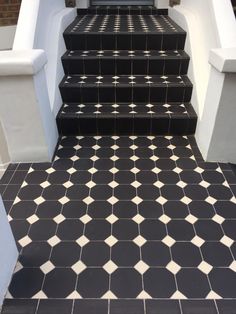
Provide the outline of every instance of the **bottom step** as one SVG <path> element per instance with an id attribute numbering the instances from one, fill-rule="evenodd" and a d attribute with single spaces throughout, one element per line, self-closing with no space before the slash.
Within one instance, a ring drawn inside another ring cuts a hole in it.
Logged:
<path id="1" fill-rule="evenodd" d="M 197 120 L 197 116 L 191 104 L 187 103 L 153 104 L 107 104 L 81 104 L 69 103 L 63 105 L 57 117 L 58 130 L 61 135 L 190 135 L 195 133 Z"/>

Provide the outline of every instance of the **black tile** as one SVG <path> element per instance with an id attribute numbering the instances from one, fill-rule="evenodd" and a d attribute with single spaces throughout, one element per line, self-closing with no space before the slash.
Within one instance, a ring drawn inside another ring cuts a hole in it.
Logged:
<path id="1" fill-rule="evenodd" d="M 193 215 L 198 218 L 210 218 L 214 216 L 215 214 L 214 209 L 212 205 L 206 202 L 202 201 L 192 201 L 189 205 L 189 209 L 192 215 Z"/>
<path id="2" fill-rule="evenodd" d="M 190 298 L 206 298 L 210 291 L 210 287 L 208 281 L 207 276 L 200 271 L 201 270 L 190 268 L 183 268 L 177 273 L 176 277 L 179 290 L 185 297 Z"/>
<path id="3" fill-rule="evenodd" d="M 208 314 L 216 314 L 218 313 L 214 302 L 213 300 L 183 300 L 182 302 L 181 300 L 181 305 L 183 313 L 184 314 L 197 314 L 201 313 Z"/>
<path id="4" fill-rule="evenodd" d="M 172 246 L 171 251 L 172 253 L 172 257 L 175 262 L 182 267 L 197 267 L 202 261 L 201 255 L 199 250 L 196 246 L 191 243 L 185 242 L 177 242 Z"/>
<path id="5" fill-rule="evenodd" d="M 132 240 L 138 236 L 138 226 L 134 221 L 130 220 L 119 220 L 113 224 L 113 228 L 112 231 L 113 236 L 120 240 Z"/>
<path id="6" fill-rule="evenodd" d="M 24 268 L 14 274 L 9 289 L 10 294 L 15 298 L 27 298 L 25 299 L 31 298 L 37 293 L 41 290 L 42 285 L 44 277 L 44 275 L 39 268 Z"/>
<path id="7" fill-rule="evenodd" d="M 168 201 L 163 205 L 164 211 L 164 213 L 171 218 L 185 218 L 188 214 L 188 206 L 182 203 L 183 202 L 175 201 Z"/>
<path id="8" fill-rule="evenodd" d="M 56 268 L 46 275 L 45 280 L 43 286 L 43 290 L 47 297 L 50 298 L 65 298 L 69 296 L 75 289 L 76 279 L 77 276 L 73 270 L 68 268 Z"/>
<path id="9" fill-rule="evenodd" d="M 181 312 L 180 308 L 179 301 L 175 300 L 147 300 L 145 301 L 146 307 L 146 313 L 149 314 L 180 314 Z"/>
<path id="10" fill-rule="evenodd" d="M 139 262 L 140 258 L 140 251 L 138 246 L 131 242 L 118 242 L 112 247 L 111 254 L 111 260 L 119 267 L 132 267 Z"/>
<path id="11" fill-rule="evenodd" d="M 57 231 L 57 236 L 62 240 L 68 240 L 72 241 L 73 240 L 77 240 L 83 234 L 83 230 L 84 226 L 82 222 L 81 222 L 76 219 L 67 220 L 69 219 L 65 220 L 61 223 L 59 225 Z"/>
<path id="12" fill-rule="evenodd" d="M 40 300 L 37 312 L 37 314 L 71 314 L 73 302 L 72 300 L 61 300 L 57 299 L 59 300 Z"/>
<path id="13" fill-rule="evenodd" d="M 35 314 L 37 306 L 38 300 L 26 299 L 5 299 L 2 309 L 2 314 Z"/>
<path id="14" fill-rule="evenodd" d="M 104 220 L 92 220 L 86 225 L 85 232 L 85 236 L 91 240 L 104 240 L 111 235 L 111 224 Z"/>
<path id="15" fill-rule="evenodd" d="M 215 268 L 210 272 L 209 277 L 212 287 L 213 290 L 223 298 L 235 298 L 236 296 L 236 273 L 233 271 L 229 269 L 223 268 Z"/>
<path id="16" fill-rule="evenodd" d="M 112 273 L 111 278 L 111 291 L 115 294 L 117 298 L 136 298 L 142 290 L 142 276 L 135 269 L 129 268 L 119 268 L 114 272 Z"/>
<path id="17" fill-rule="evenodd" d="M 88 215 L 93 218 L 105 218 L 112 214 L 112 205 L 106 201 L 94 201 L 93 203 L 89 205 L 88 210 Z"/>
<path id="18" fill-rule="evenodd" d="M 183 198 L 184 196 L 183 189 L 177 186 L 169 185 L 164 185 L 161 189 L 161 193 L 162 197 L 166 198 L 168 200 L 179 200 Z"/>
<path id="19" fill-rule="evenodd" d="M 137 213 L 137 205 L 132 202 L 128 201 L 118 201 L 113 207 L 113 214 L 119 218 L 130 218 L 134 217 Z"/>
<path id="20" fill-rule="evenodd" d="M 2 196 L 3 200 L 15 200 L 16 197 L 20 189 L 20 185 L 8 185 L 5 190 Z"/>
<path id="21" fill-rule="evenodd" d="M 9 184 L 22 184 L 26 176 L 27 172 L 28 171 L 15 171 L 14 174 L 10 180 Z"/>
<path id="22" fill-rule="evenodd" d="M 34 241 L 43 241 L 47 240 L 53 236 L 55 235 L 57 225 L 54 221 L 50 220 L 39 220 L 33 224 L 30 229 L 29 233 L 29 237 Z"/>
<path id="23" fill-rule="evenodd" d="M 236 218 L 236 204 L 233 203 L 228 201 L 217 201 L 214 205 L 216 212 L 221 216 L 225 218 L 229 218 L 234 219 Z"/>
<path id="24" fill-rule="evenodd" d="M 158 203 L 155 201 L 143 201 L 143 202 L 139 204 L 139 211 L 140 215 L 141 215 L 145 218 L 159 218 L 162 214 L 163 213 L 162 206 Z"/>
<path id="25" fill-rule="evenodd" d="M 193 200 L 205 200 L 208 196 L 208 194 L 207 189 L 201 186 L 195 185 L 187 185 L 184 189 L 185 193 L 187 197 Z"/>
<path id="26" fill-rule="evenodd" d="M 201 249 L 204 259 L 206 262 L 215 267 L 229 267 L 233 260 L 230 250 L 224 245 L 218 242 L 206 242 L 202 245 Z"/>
<path id="27" fill-rule="evenodd" d="M 164 224 L 157 220 L 151 219 L 147 219 L 149 220 L 144 220 L 140 225 L 140 232 L 141 236 L 148 240 L 162 240 L 166 235 L 166 229 Z"/>
<path id="28" fill-rule="evenodd" d="M 85 203 L 81 201 L 71 201 L 67 203 L 63 206 L 62 215 L 66 218 L 74 218 L 74 219 L 82 217 L 84 215 L 85 215 L 87 207 Z"/>
<path id="29" fill-rule="evenodd" d="M 110 305 L 110 314 L 119 314 L 123 313 L 130 314 L 144 314 L 144 301 L 140 300 L 111 300 Z"/>
<path id="30" fill-rule="evenodd" d="M 92 314 L 104 314 L 108 313 L 108 301 L 106 300 L 75 300 L 73 314 L 87 313 Z"/>
<path id="31" fill-rule="evenodd" d="M 107 272 L 101 268 L 88 268 L 83 271 L 83 272 L 79 274 L 77 285 L 77 290 L 80 295 L 84 298 L 101 298 L 109 289 L 109 276 Z"/>
<path id="32" fill-rule="evenodd" d="M 43 194 L 42 192 L 42 197 L 46 200 L 56 200 L 60 199 L 65 196 L 66 188 L 64 186 L 60 185 L 52 185 L 44 189 Z"/>
<path id="33" fill-rule="evenodd" d="M 160 242 L 152 241 L 147 241 L 141 248 L 142 256 L 142 260 L 147 264 L 150 266 L 157 267 L 157 266 L 164 267 L 169 263 L 171 259 L 170 254 L 169 248 L 167 246 Z"/>
<path id="34" fill-rule="evenodd" d="M 39 205 L 38 205 L 37 209 L 36 214 L 39 218 L 43 218 L 48 219 L 53 218 L 59 215 L 61 211 L 62 206 L 59 202 L 55 201 L 48 201 L 43 203 Z M 24 203 L 22 202 L 21 202 L 19 203 Z"/>
<path id="35" fill-rule="evenodd" d="M 32 201 L 22 201 L 12 206 L 10 213 L 10 216 L 15 219 L 26 219 L 34 214 L 37 207 L 37 205 Z"/>
<path id="36" fill-rule="evenodd" d="M 54 246 L 52 252 L 50 259 L 54 266 L 59 267 L 70 267 L 76 263 L 79 260 L 80 256 L 81 247 L 75 242 L 61 242 Z"/>
<path id="37" fill-rule="evenodd" d="M 39 267 L 48 261 L 50 256 L 51 250 L 51 248 L 49 244 L 45 242 L 32 242 L 23 248 L 21 253 L 19 257 L 19 260 L 23 267 Z"/>
<path id="38" fill-rule="evenodd" d="M 100 267 L 104 265 L 109 261 L 110 257 L 110 249 L 108 245 L 107 245 L 103 242 L 94 242 L 92 241 L 83 247 L 81 259 L 84 264 L 88 266 L 99 267 L 100 265 Z"/>
<path id="39" fill-rule="evenodd" d="M 13 220 L 9 222 L 14 236 L 16 241 L 27 235 L 29 229 L 29 225 L 30 226 L 28 222 L 24 220 Z"/>
<path id="40" fill-rule="evenodd" d="M 6 170 L 3 175 L 0 181 L 0 184 L 8 184 L 13 176 L 15 172 L 15 171 L 10 170 Z"/>
<path id="41" fill-rule="evenodd" d="M 186 221 L 180 220 L 173 220 L 169 222 L 167 226 L 169 235 L 174 239 L 177 241 L 190 241 L 195 235 L 194 230 L 192 225 Z"/>
<path id="42" fill-rule="evenodd" d="M 235 314 L 236 312 L 236 300 L 217 300 L 216 302 L 219 313 L 220 314 Z"/>
<path id="43" fill-rule="evenodd" d="M 221 228 L 220 225 L 213 221 L 209 220 L 199 220 L 195 223 L 195 227 L 197 235 L 205 240 L 210 241 L 216 241 L 220 240 L 223 236 L 223 233 Z"/>
<path id="44" fill-rule="evenodd" d="M 145 272 L 143 276 L 144 284 L 144 289 L 151 297 L 156 298 L 169 298 L 175 293 L 176 289 L 174 275 L 167 270 L 168 269 L 160 268 L 150 268 Z"/>

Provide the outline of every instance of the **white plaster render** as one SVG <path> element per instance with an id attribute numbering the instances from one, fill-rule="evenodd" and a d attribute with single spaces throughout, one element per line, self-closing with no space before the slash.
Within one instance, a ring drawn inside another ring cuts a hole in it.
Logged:
<path id="1" fill-rule="evenodd" d="M 16 25 L 11 25 L 13 26 L 4 26 L 0 27 L 0 50 L 3 50 L 12 49 L 15 33 L 16 29 Z"/>
<path id="2" fill-rule="evenodd" d="M 1 98 L 0 113 L 2 125 L 7 143 L 11 162 L 50 161 L 53 155 L 54 149 L 56 145 L 58 136 L 55 119 L 50 108 L 50 106 L 45 77 L 44 66 L 46 59 L 45 55 L 43 51 L 24 51 L 12 52 L 3 52 L 4 58 L 0 58 L 0 90 Z M 7 59 L 8 71 L 5 68 Z M 6 54 L 9 54 L 9 58 L 7 58 Z"/>
<path id="3" fill-rule="evenodd" d="M 230 0 L 182 0 L 181 5 L 170 9 L 170 17 L 174 20 L 187 32 L 186 51 L 191 57 L 190 65 L 188 74 L 193 83 L 194 88 L 193 91 L 192 103 L 198 115 L 198 123 L 196 133 L 196 138 L 200 149 L 204 158 L 208 161 L 236 162 L 236 147 L 235 124 L 232 118 L 236 116 L 236 108 L 233 101 L 236 97 L 236 89 L 232 87 L 235 82 L 234 74 L 226 74 L 220 72 L 235 72 L 235 67 L 236 57 L 235 53 L 236 41 L 236 23 Z"/>
<path id="4" fill-rule="evenodd" d="M 0 307 L 2 304 L 9 285 L 18 257 L 18 252 L 12 232 L 8 220 L 2 199 L 0 196 L 0 270 L 1 268 L 0 275 Z"/>

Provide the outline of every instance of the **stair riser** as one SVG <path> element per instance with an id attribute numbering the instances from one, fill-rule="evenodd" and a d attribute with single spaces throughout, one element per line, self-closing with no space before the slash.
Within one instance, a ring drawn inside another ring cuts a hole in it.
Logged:
<path id="1" fill-rule="evenodd" d="M 159 33 L 155 34 L 147 34 L 149 35 L 141 34 L 137 35 L 137 34 L 96 34 L 87 33 L 83 34 L 64 34 L 65 43 L 68 50 L 130 50 L 183 50 L 185 45 L 186 33 L 170 34 L 164 34 Z"/>
<path id="2" fill-rule="evenodd" d="M 143 74 L 156 75 L 177 75 L 175 74 L 183 75 L 187 74 L 189 63 L 189 59 L 158 59 L 137 59 L 133 60 L 130 58 L 124 58 L 120 59 L 116 58 L 105 59 L 93 58 L 77 59 L 73 59 L 63 58 L 62 60 L 65 74 L 88 74 L 94 75 L 98 74 L 105 75 L 115 75 L 113 74 L 122 75 L 138 74 L 143 75 Z"/>
<path id="3" fill-rule="evenodd" d="M 135 135 L 190 135 L 195 133 L 197 118 L 180 118 L 176 117 L 174 118 L 166 117 L 150 118 L 146 117 L 124 118 L 120 117 L 118 118 L 109 117 L 105 118 L 81 118 L 61 119 L 57 119 L 58 128 L 60 134 L 67 135 L 130 135 L 128 136 Z"/>
<path id="4" fill-rule="evenodd" d="M 65 102 L 96 103 L 109 102 L 113 103 L 124 102 L 132 102 L 136 103 L 141 102 L 180 102 L 188 102 L 191 100 L 192 90 L 192 86 L 164 87 L 142 87 L 132 88 L 126 87 L 122 88 L 122 87 L 117 88 L 107 87 L 98 88 L 94 87 L 85 87 L 81 88 L 75 87 L 69 87 L 61 86 L 60 89 L 63 101 Z"/>
<path id="5" fill-rule="evenodd" d="M 95 15 L 97 14 L 102 15 L 155 15 L 168 15 L 168 9 L 150 9 L 146 8 L 138 9 L 131 8 L 131 9 L 124 8 L 120 8 L 120 9 L 110 7 L 109 9 L 105 8 L 104 9 L 100 8 L 98 10 L 95 6 L 95 8 L 82 9 L 78 9 L 77 12 L 78 15 L 84 15 L 88 14 Z"/>

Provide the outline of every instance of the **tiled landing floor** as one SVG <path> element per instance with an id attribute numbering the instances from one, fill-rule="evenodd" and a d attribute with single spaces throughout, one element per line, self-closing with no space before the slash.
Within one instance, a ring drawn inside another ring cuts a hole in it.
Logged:
<path id="1" fill-rule="evenodd" d="M 11 165 L 1 181 L 1 192 L 9 214 L 9 218 L 20 252 L 19 262 L 11 283 L 2 313 L 14 313 L 16 305 L 19 313 L 35 313 L 128 314 L 169 314 L 212 313 L 236 314 L 236 197 L 236 179 L 229 166 L 203 162 L 193 137 L 68 137 L 61 139 L 54 163 Z"/>

